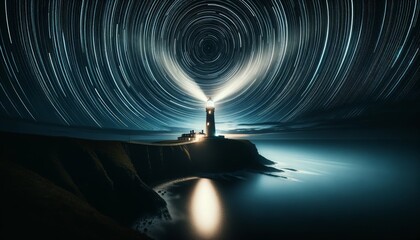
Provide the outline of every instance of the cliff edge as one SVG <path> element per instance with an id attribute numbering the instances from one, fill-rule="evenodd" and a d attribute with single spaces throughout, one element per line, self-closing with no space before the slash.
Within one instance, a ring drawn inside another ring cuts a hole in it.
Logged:
<path id="1" fill-rule="evenodd" d="M 176 178 L 211 173 L 224 172 L 245 169 L 256 171 L 272 171 L 272 168 L 265 166 L 271 162 L 258 154 L 256 146 L 247 140 L 209 139 L 194 143 L 181 145 L 151 145 L 112 141 L 87 140 L 61 137 L 52 137 L 6 133 L 1 133 L 0 164 L 1 217 L 0 238 L 5 239 L 30 236 L 35 237 L 69 239 L 88 237 L 92 239 L 143 239 L 148 238 L 123 226 L 141 215 L 157 211 L 166 205 L 163 199 L 148 186 Z"/>

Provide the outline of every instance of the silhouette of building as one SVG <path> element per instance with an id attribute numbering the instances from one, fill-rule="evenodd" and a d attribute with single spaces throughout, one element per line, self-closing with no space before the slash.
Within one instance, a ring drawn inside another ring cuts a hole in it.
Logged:
<path id="1" fill-rule="evenodd" d="M 197 141 L 201 139 L 203 137 L 205 137 L 205 134 L 203 129 L 201 132 L 196 132 L 193 130 L 191 130 L 190 133 L 182 134 L 181 137 L 178 137 L 178 141 Z"/>
<path id="2" fill-rule="evenodd" d="M 211 98 L 209 98 L 206 104 L 206 132 L 205 134 L 203 129 L 201 132 L 196 132 L 193 130 L 190 131 L 190 133 L 182 134 L 179 138 L 178 136 L 178 141 L 198 141 L 202 138 L 210 138 L 214 139 L 219 138 L 224 138 L 224 136 L 222 135 L 216 136 L 215 123 L 215 107 L 214 103 Z"/>
<path id="3" fill-rule="evenodd" d="M 215 137 L 215 118 L 214 116 L 215 112 L 215 108 L 214 103 L 211 98 L 209 98 L 206 104 L 206 131 L 207 137 Z"/>

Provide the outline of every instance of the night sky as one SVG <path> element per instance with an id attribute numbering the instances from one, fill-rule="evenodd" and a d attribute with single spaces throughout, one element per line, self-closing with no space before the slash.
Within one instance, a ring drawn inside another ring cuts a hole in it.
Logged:
<path id="1" fill-rule="evenodd" d="M 413 103 L 416 107 L 420 97 L 420 1 L 412 0 L 379 1 L 337 0 L 302 1 L 288 0 L 195 1 L 77 0 L 35 1 L 3 0 L 0 9 L 0 116 L 3 122 L 21 122 L 77 128 L 118 129 L 153 131 L 176 131 L 181 128 L 200 130 L 204 128 L 205 115 L 204 108 L 207 95 L 215 99 L 218 130 L 258 129 L 257 125 L 270 126 L 327 118 L 337 120 L 358 118 L 374 107 Z"/>

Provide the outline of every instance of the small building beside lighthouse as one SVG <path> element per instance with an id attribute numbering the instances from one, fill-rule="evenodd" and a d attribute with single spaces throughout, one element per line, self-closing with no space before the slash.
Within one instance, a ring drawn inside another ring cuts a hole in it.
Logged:
<path id="1" fill-rule="evenodd" d="M 214 103 L 211 98 L 209 98 L 206 104 L 206 133 L 208 138 L 216 137 L 215 136 L 216 133 L 215 128 L 215 116 L 214 118 L 215 112 L 215 107 Z"/>
<path id="2" fill-rule="evenodd" d="M 206 136 L 203 129 L 201 132 L 195 132 L 194 130 L 190 130 L 190 133 L 188 133 L 182 134 L 179 138 L 178 136 L 178 141 L 187 142 L 192 142 L 199 141 L 204 137 Z"/>
<path id="3" fill-rule="evenodd" d="M 192 130 L 188 133 L 183 134 L 179 137 L 178 138 L 178 142 L 192 142 L 199 141 L 203 139 L 222 139 L 225 137 L 222 135 L 216 136 L 215 119 L 215 105 L 212 99 L 208 98 L 205 109 L 206 111 L 206 131 L 196 132 Z"/>

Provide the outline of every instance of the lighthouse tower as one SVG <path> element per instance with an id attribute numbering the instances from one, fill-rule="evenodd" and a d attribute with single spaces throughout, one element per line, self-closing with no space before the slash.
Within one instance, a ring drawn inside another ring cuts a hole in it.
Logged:
<path id="1" fill-rule="evenodd" d="M 206 104 L 206 131 L 207 137 L 215 137 L 215 121 L 214 114 L 215 108 L 214 103 L 211 98 L 209 98 Z"/>

